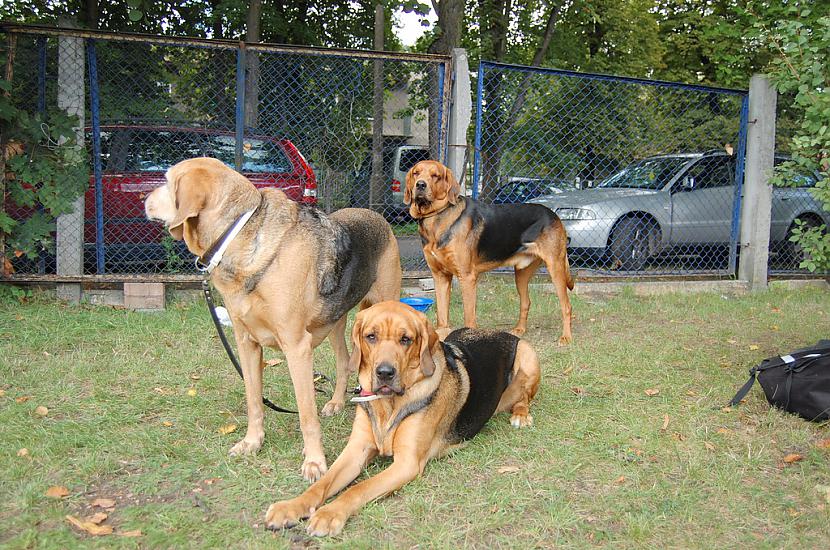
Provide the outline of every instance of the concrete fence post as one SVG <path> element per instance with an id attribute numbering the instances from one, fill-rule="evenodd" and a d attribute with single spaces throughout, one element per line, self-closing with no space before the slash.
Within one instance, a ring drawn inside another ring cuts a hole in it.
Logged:
<path id="1" fill-rule="evenodd" d="M 750 79 L 749 96 L 749 105 L 745 173 L 740 220 L 740 258 L 738 272 L 739 279 L 746 281 L 752 291 L 767 289 L 772 189 L 769 181 L 772 175 L 774 163 L 777 94 L 768 77 L 761 75 L 755 75 Z"/>
<path id="2" fill-rule="evenodd" d="M 78 37 L 68 36 L 59 36 L 58 41 L 58 90 L 57 104 L 58 108 L 78 117 L 79 125 L 76 129 L 76 142 L 80 148 L 84 148 L 85 104 L 85 67 L 84 40 Z M 83 274 L 84 214 L 84 195 L 82 194 L 76 201 L 72 212 L 58 217 L 56 231 L 56 267 L 58 276 L 78 276 Z M 77 283 L 59 283 L 56 287 L 58 298 L 79 303 L 81 296 L 81 285 Z"/>
<path id="3" fill-rule="evenodd" d="M 471 122 L 472 112 L 472 100 L 471 83 L 466 49 L 454 48 L 451 53 L 454 76 L 451 94 L 448 139 L 447 165 L 453 172 L 463 187 L 467 156 L 467 131 Z"/>

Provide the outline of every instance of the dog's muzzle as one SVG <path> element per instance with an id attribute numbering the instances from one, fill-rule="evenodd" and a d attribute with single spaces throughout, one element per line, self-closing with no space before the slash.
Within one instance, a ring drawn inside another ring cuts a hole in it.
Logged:
<path id="1" fill-rule="evenodd" d="M 387 362 L 382 362 L 375 368 L 374 379 L 374 392 L 381 395 L 385 395 L 400 394 L 399 384 L 397 378 L 397 369 L 391 364 Z"/>

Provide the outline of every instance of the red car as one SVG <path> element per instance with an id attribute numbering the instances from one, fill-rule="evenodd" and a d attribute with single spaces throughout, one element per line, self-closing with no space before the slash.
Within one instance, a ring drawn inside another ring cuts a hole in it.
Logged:
<path id="1" fill-rule="evenodd" d="M 161 225 L 146 219 L 143 202 L 148 192 L 165 182 L 165 172 L 171 166 L 184 159 L 201 156 L 216 157 L 232 167 L 235 163 L 236 138 L 233 132 L 193 127 L 107 125 L 101 127 L 102 194 L 103 204 L 103 243 L 106 272 L 149 272 L 170 264 L 171 258 L 178 261 L 177 269 L 190 269 L 190 265 L 179 260 L 190 257 L 182 243 L 172 243 L 164 237 L 168 234 Z M 244 138 L 242 173 L 258 187 L 273 187 L 281 190 L 293 200 L 307 204 L 317 204 L 317 183 L 314 171 L 290 140 L 256 135 Z M 96 218 L 95 177 L 90 173 L 90 185 L 85 196 L 84 258 L 85 272 L 96 273 Z M 92 132 L 87 130 L 87 149 L 92 151 Z M 53 260 L 47 263 L 46 272 L 54 269 Z M 42 261 L 39 270 L 44 270 Z"/>

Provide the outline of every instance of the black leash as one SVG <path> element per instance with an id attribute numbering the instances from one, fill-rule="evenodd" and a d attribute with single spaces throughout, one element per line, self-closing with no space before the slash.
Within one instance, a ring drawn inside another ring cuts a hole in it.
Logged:
<path id="1" fill-rule="evenodd" d="M 244 375 L 237 359 L 228 341 L 215 309 L 215 304 L 210 291 L 210 285 L 207 279 L 202 280 L 202 287 L 210 314 L 217 331 L 220 339 L 225 349 L 230 360 L 240 377 L 244 379 Z M 265 406 L 275 411 L 285 413 L 297 414 L 296 411 L 283 408 L 276 405 L 263 396 L 262 401 Z"/>

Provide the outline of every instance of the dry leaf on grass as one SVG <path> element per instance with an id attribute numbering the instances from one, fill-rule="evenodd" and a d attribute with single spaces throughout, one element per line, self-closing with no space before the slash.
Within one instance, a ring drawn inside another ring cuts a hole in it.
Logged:
<path id="1" fill-rule="evenodd" d="M 773 313 L 780 313 L 781 309 L 777 307 L 772 307 L 770 311 Z"/>
<path id="2" fill-rule="evenodd" d="M 574 367 L 570 366 L 563 370 L 562 374 L 565 376 L 566 376 L 572 372 Z"/>
<path id="3" fill-rule="evenodd" d="M 704 442 L 705 448 L 710 451 L 714 451 L 715 450 L 715 446 L 709 442 Z"/>
<path id="4" fill-rule="evenodd" d="M 29 455 L 29 450 L 26 448 L 22 448 L 18 450 L 17 455 L 19 457 L 28 457 Z"/>
<path id="5" fill-rule="evenodd" d="M 141 530 L 137 529 L 136 530 L 132 530 L 119 532 L 117 533 L 119 536 L 128 537 L 139 537 L 143 536 Z"/>
<path id="6" fill-rule="evenodd" d="M 108 514 L 104 512 L 98 512 L 88 517 L 85 520 L 95 524 L 100 524 L 108 518 Z"/>
<path id="7" fill-rule="evenodd" d="M 654 388 L 649 388 L 651 389 L 646 389 L 644 393 L 648 396 L 655 396 L 659 394 L 661 390 Z"/>
<path id="8" fill-rule="evenodd" d="M 670 421 L 670 418 L 668 414 L 664 414 L 663 422 L 661 430 L 665 431 L 669 425 Z"/>
<path id="9" fill-rule="evenodd" d="M 226 424 L 228 425 L 221 426 L 218 430 L 219 434 L 226 435 L 236 431 L 237 429 L 237 425 L 235 424 Z"/>
<path id="10" fill-rule="evenodd" d="M 71 515 L 67 515 L 66 518 L 71 524 L 91 535 L 95 536 L 112 534 L 113 530 L 112 525 L 99 525 L 89 521 L 83 521 Z"/>
<path id="11" fill-rule="evenodd" d="M 825 449 L 830 449 L 830 438 L 826 439 L 823 439 L 817 442 L 816 445 L 818 448 Z"/>
<path id="12" fill-rule="evenodd" d="M 498 468 L 497 472 L 501 474 L 518 472 L 521 469 L 517 466 L 503 466 L 499 468 Z"/>
<path id="13" fill-rule="evenodd" d="M 29 400 L 30 398 L 30 396 L 20 396 L 22 397 L 17 397 L 15 400 L 17 404 L 23 403 Z"/>
<path id="14" fill-rule="evenodd" d="M 96 498 L 91 505 L 93 507 L 110 508 L 114 508 L 116 505 L 116 501 L 112 499 L 104 498 Z"/>
<path id="15" fill-rule="evenodd" d="M 719 434 L 724 435 L 731 435 L 732 433 L 732 431 L 726 428 L 722 427 L 717 430 L 718 435 Z"/>
<path id="16" fill-rule="evenodd" d="M 759 349 L 759 346 L 754 344 L 753 344 L 749 346 L 749 350 L 754 351 Z"/>
<path id="17" fill-rule="evenodd" d="M 804 458 L 803 455 L 796 453 L 791 453 L 786 455 L 783 459 L 784 463 L 791 464 L 800 461 Z"/>
<path id="18" fill-rule="evenodd" d="M 62 486 L 53 486 L 48 488 L 45 494 L 47 497 L 60 499 L 68 495 L 70 491 L 66 487 Z"/>
<path id="19" fill-rule="evenodd" d="M 624 475 L 623 477 L 621 474 L 621 476 L 617 478 L 614 482 L 615 484 L 620 485 L 624 483 L 625 483 L 626 479 Z"/>
<path id="20" fill-rule="evenodd" d="M 201 376 L 197 374 L 191 374 L 189 378 L 195 381 L 202 379 L 201 378 Z"/>
<path id="21" fill-rule="evenodd" d="M 198 395 L 196 389 L 192 388 L 190 388 L 189 390 L 188 388 L 187 395 L 191 397 Z"/>
<path id="22" fill-rule="evenodd" d="M 166 427 L 169 427 L 173 426 L 173 423 L 169 421 L 164 421 L 163 420 L 162 425 Z"/>
<path id="23" fill-rule="evenodd" d="M 38 416 L 43 417 L 47 416 L 50 410 L 46 407 L 41 405 L 41 406 L 36 407 L 34 411 L 34 414 Z"/>
<path id="24" fill-rule="evenodd" d="M 0 389 L 0 397 L 6 396 L 5 395 L 5 391 L 4 389 Z"/>

